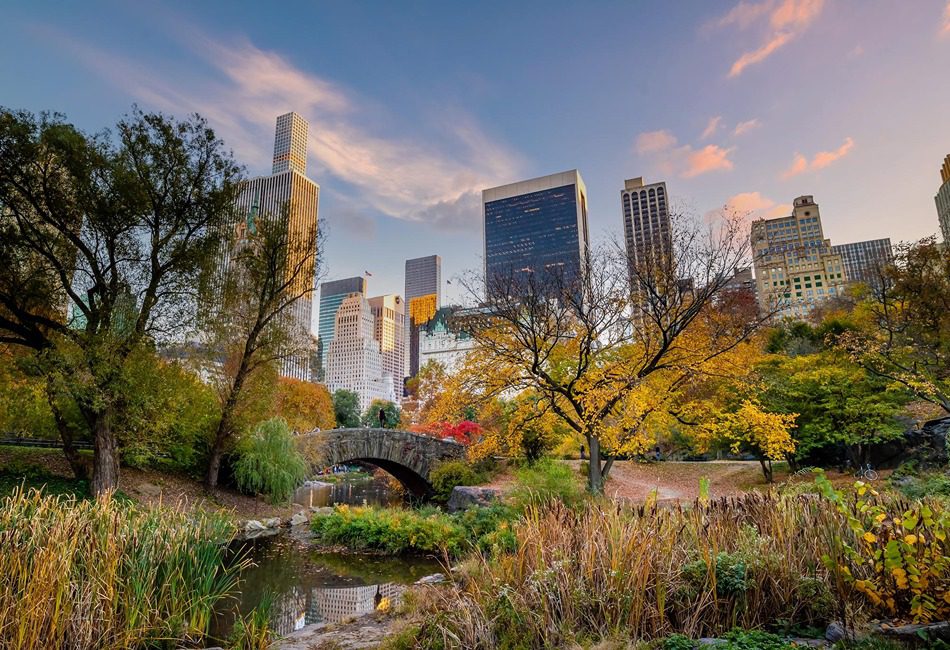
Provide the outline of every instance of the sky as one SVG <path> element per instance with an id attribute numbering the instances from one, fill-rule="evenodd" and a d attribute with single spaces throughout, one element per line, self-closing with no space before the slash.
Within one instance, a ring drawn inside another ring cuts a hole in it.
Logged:
<path id="1" fill-rule="evenodd" d="M 443 258 L 444 303 L 459 298 L 458 276 L 481 266 L 481 189 L 577 168 L 588 188 L 589 229 L 594 242 L 622 235 L 620 192 L 627 177 L 666 182 L 675 208 L 701 216 L 726 206 L 754 217 L 784 216 L 797 195 L 812 194 L 820 207 L 824 232 L 834 244 L 889 236 L 895 243 L 937 233 L 935 202 L 941 161 L 950 151 L 950 8 L 948 0 L 571 1 L 412 2 L 408 1 L 159 2 L 6 0 L 0 52 L 0 105 L 17 109 L 58 111 L 89 133 L 111 126 L 134 105 L 182 117 L 200 112 L 251 176 L 270 173 L 275 116 L 294 109 L 310 122 L 308 175 L 321 186 L 319 224 L 327 233 L 326 280 L 370 273 L 369 294 L 403 293 L 405 259 L 437 253 Z"/>

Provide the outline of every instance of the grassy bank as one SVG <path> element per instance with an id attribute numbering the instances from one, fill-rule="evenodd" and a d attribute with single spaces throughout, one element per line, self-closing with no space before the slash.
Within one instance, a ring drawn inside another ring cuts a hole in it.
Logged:
<path id="1" fill-rule="evenodd" d="M 0 501 L 0 634 L 0 646 L 25 649 L 66 648 L 80 650 L 148 647 L 174 647 L 199 640 L 205 636 L 216 605 L 235 587 L 240 564 L 225 564 L 225 542 L 231 538 L 231 526 L 223 518 L 164 509 L 143 509 L 111 499 L 92 501 L 18 491 Z"/>
<path id="2" fill-rule="evenodd" d="M 822 628 L 833 619 L 941 620 L 948 615 L 948 516 L 935 504 L 908 503 L 865 492 L 838 495 L 829 490 L 826 496 L 749 495 L 686 507 L 627 507 L 593 501 L 573 510 L 558 503 L 530 508 L 515 529 L 517 544 L 515 552 L 467 561 L 463 576 L 449 588 L 431 589 L 418 595 L 404 639 L 413 639 L 411 647 L 394 638 L 391 647 L 538 648 L 588 645 L 607 640 L 644 641 L 661 639 L 677 633 L 693 638 L 723 635 L 734 628 L 767 629 L 782 633 Z"/>

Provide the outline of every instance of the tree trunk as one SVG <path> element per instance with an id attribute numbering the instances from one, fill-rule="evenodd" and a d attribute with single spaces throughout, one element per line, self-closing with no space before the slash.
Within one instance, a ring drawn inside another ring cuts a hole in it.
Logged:
<path id="1" fill-rule="evenodd" d="M 227 424 L 223 417 L 219 423 L 210 452 L 208 466 L 205 478 L 205 485 L 208 489 L 213 490 L 217 487 L 222 459 L 224 454 L 225 444 L 227 437 Z"/>
<path id="2" fill-rule="evenodd" d="M 119 463 L 117 443 L 112 428 L 113 407 L 109 406 L 104 409 L 92 415 L 93 442 L 94 448 L 93 465 L 91 483 L 91 492 L 97 499 L 117 488 L 119 479 Z"/>
<path id="3" fill-rule="evenodd" d="M 54 416 L 54 420 L 63 443 L 64 454 L 76 479 L 89 479 L 89 469 L 87 464 L 75 448 L 73 432 L 56 401 L 51 382 L 47 382 L 46 394 L 48 403 Z"/>
<path id="4" fill-rule="evenodd" d="M 599 441 L 596 437 L 588 435 L 587 440 L 589 451 L 588 488 L 591 494 L 599 495 L 603 493 L 603 477 L 601 465 L 601 454 Z"/>
<path id="5" fill-rule="evenodd" d="M 773 482 L 773 471 L 771 461 L 761 458 L 759 460 L 763 473 L 767 483 L 772 484 Z"/>

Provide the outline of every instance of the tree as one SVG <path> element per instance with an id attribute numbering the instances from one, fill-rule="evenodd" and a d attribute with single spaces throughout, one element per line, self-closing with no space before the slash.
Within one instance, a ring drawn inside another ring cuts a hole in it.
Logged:
<path id="1" fill-rule="evenodd" d="M 851 354 L 854 361 L 880 377 L 903 384 L 919 398 L 927 401 L 950 413 L 950 247 L 937 245 L 933 237 L 898 247 L 894 264 L 879 269 L 879 281 L 873 284 L 869 298 L 856 307 L 855 318 L 859 329 L 841 337 L 840 346 Z"/>
<path id="2" fill-rule="evenodd" d="M 216 252 L 219 229 L 231 208 L 239 169 L 204 120 L 197 115 L 183 121 L 137 110 L 117 124 L 115 139 L 108 132 L 89 137 L 59 117 L 0 109 L 0 268 L 0 343 L 32 349 L 38 367 L 45 377 L 65 454 L 77 475 L 85 471 L 72 442 L 77 434 L 89 435 L 94 443 L 91 490 L 98 497 L 115 488 L 119 477 L 119 451 L 115 425 L 127 401 L 120 382 L 128 360 L 141 346 L 170 337 L 191 320 L 202 263 Z M 66 400 L 81 413 L 80 432 L 56 409 Z"/>
<path id="3" fill-rule="evenodd" d="M 910 396 L 898 383 L 887 381 L 850 362 L 841 352 L 826 351 L 819 353 L 794 357 L 774 357 L 761 365 L 758 372 L 762 380 L 761 401 L 771 411 L 798 415 L 794 434 L 797 458 L 802 458 L 822 448 L 839 445 L 845 448 L 854 467 L 865 464 L 870 446 L 901 437 L 904 428 L 897 418 Z"/>
<path id="4" fill-rule="evenodd" d="M 400 424 L 400 411 L 398 406 L 393 402 L 386 400 L 374 399 L 364 412 L 362 418 L 362 425 L 369 427 L 377 427 L 393 429 L 397 428 Z"/>
<path id="5" fill-rule="evenodd" d="M 332 398 L 336 424 L 338 428 L 354 428 L 359 427 L 361 423 L 359 409 L 359 397 L 355 392 L 345 389 L 338 389 L 333 394 Z"/>
<path id="6" fill-rule="evenodd" d="M 735 408 L 718 412 L 708 421 L 699 426 L 700 435 L 704 445 L 708 447 L 712 442 L 724 442 L 735 455 L 741 452 L 753 453 L 759 461 L 766 481 L 772 484 L 773 480 L 772 462 L 780 459 L 795 452 L 795 444 L 790 432 L 795 422 L 796 414 L 767 413 L 756 401 L 744 400 Z"/>
<path id="7" fill-rule="evenodd" d="M 293 308 L 298 302 L 311 296 L 320 273 L 320 246 L 323 239 L 315 232 L 292 227 L 288 212 L 290 207 L 285 204 L 280 214 L 249 215 L 242 235 L 225 242 L 227 268 L 213 267 L 206 297 L 210 328 L 214 332 L 211 353 L 224 356 L 223 370 L 218 379 L 221 408 L 221 416 L 212 441 L 205 483 L 210 488 L 216 487 L 222 458 L 243 431 L 235 417 L 249 381 L 264 368 L 275 368 L 285 359 L 307 357 L 309 323 L 301 324 L 294 319 Z"/>
<path id="8" fill-rule="evenodd" d="M 332 397 L 325 385 L 284 377 L 278 379 L 277 411 L 280 416 L 284 418 L 292 430 L 299 432 L 306 432 L 317 428 L 323 430 L 335 428 L 336 424 Z"/>
<path id="9" fill-rule="evenodd" d="M 677 399 L 705 376 L 728 376 L 742 357 L 742 345 L 761 322 L 754 313 L 737 307 L 724 289 L 734 270 L 745 258 L 748 248 L 739 219 L 726 219 L 715 230 L 676 219 L 669 239 L 671 254 L 650 256 L 636 262 L 611 249 L 590 250 L 578 268 L 511 273 L 467 283 L 473 299 L 486 301 L 478 317 L 470 317 L 464 328 L 471 332 L 478 346 L 471 355 L 481 370 L 468 378 L 482 394 L 500 394 L 506 390 L 531 389 L 565 424 L 584 438 L 590 454 L 588 489 L 599 494 L 617 453 L 641 453 L 650 443 L 643 427 L 651 416 L 676 410 Z"/>

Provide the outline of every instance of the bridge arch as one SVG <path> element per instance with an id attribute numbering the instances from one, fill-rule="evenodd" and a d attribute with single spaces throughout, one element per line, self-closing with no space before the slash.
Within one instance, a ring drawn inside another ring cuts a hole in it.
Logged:
<path id="1" fill-rule="evenodd" d="M 415 497 L 428 498 L 433 493 L 429 475 L 433 467 L 440 461 L 464 458 L 464 447 L 457 443 L 401 430 L 374 428 L 349 428 L 329 430 L 306 435 L 319 436 L 321 455 L 326 465 L 343 464 L 354 462 L 362 462 L 379 467 L 393 476 Z"/>

